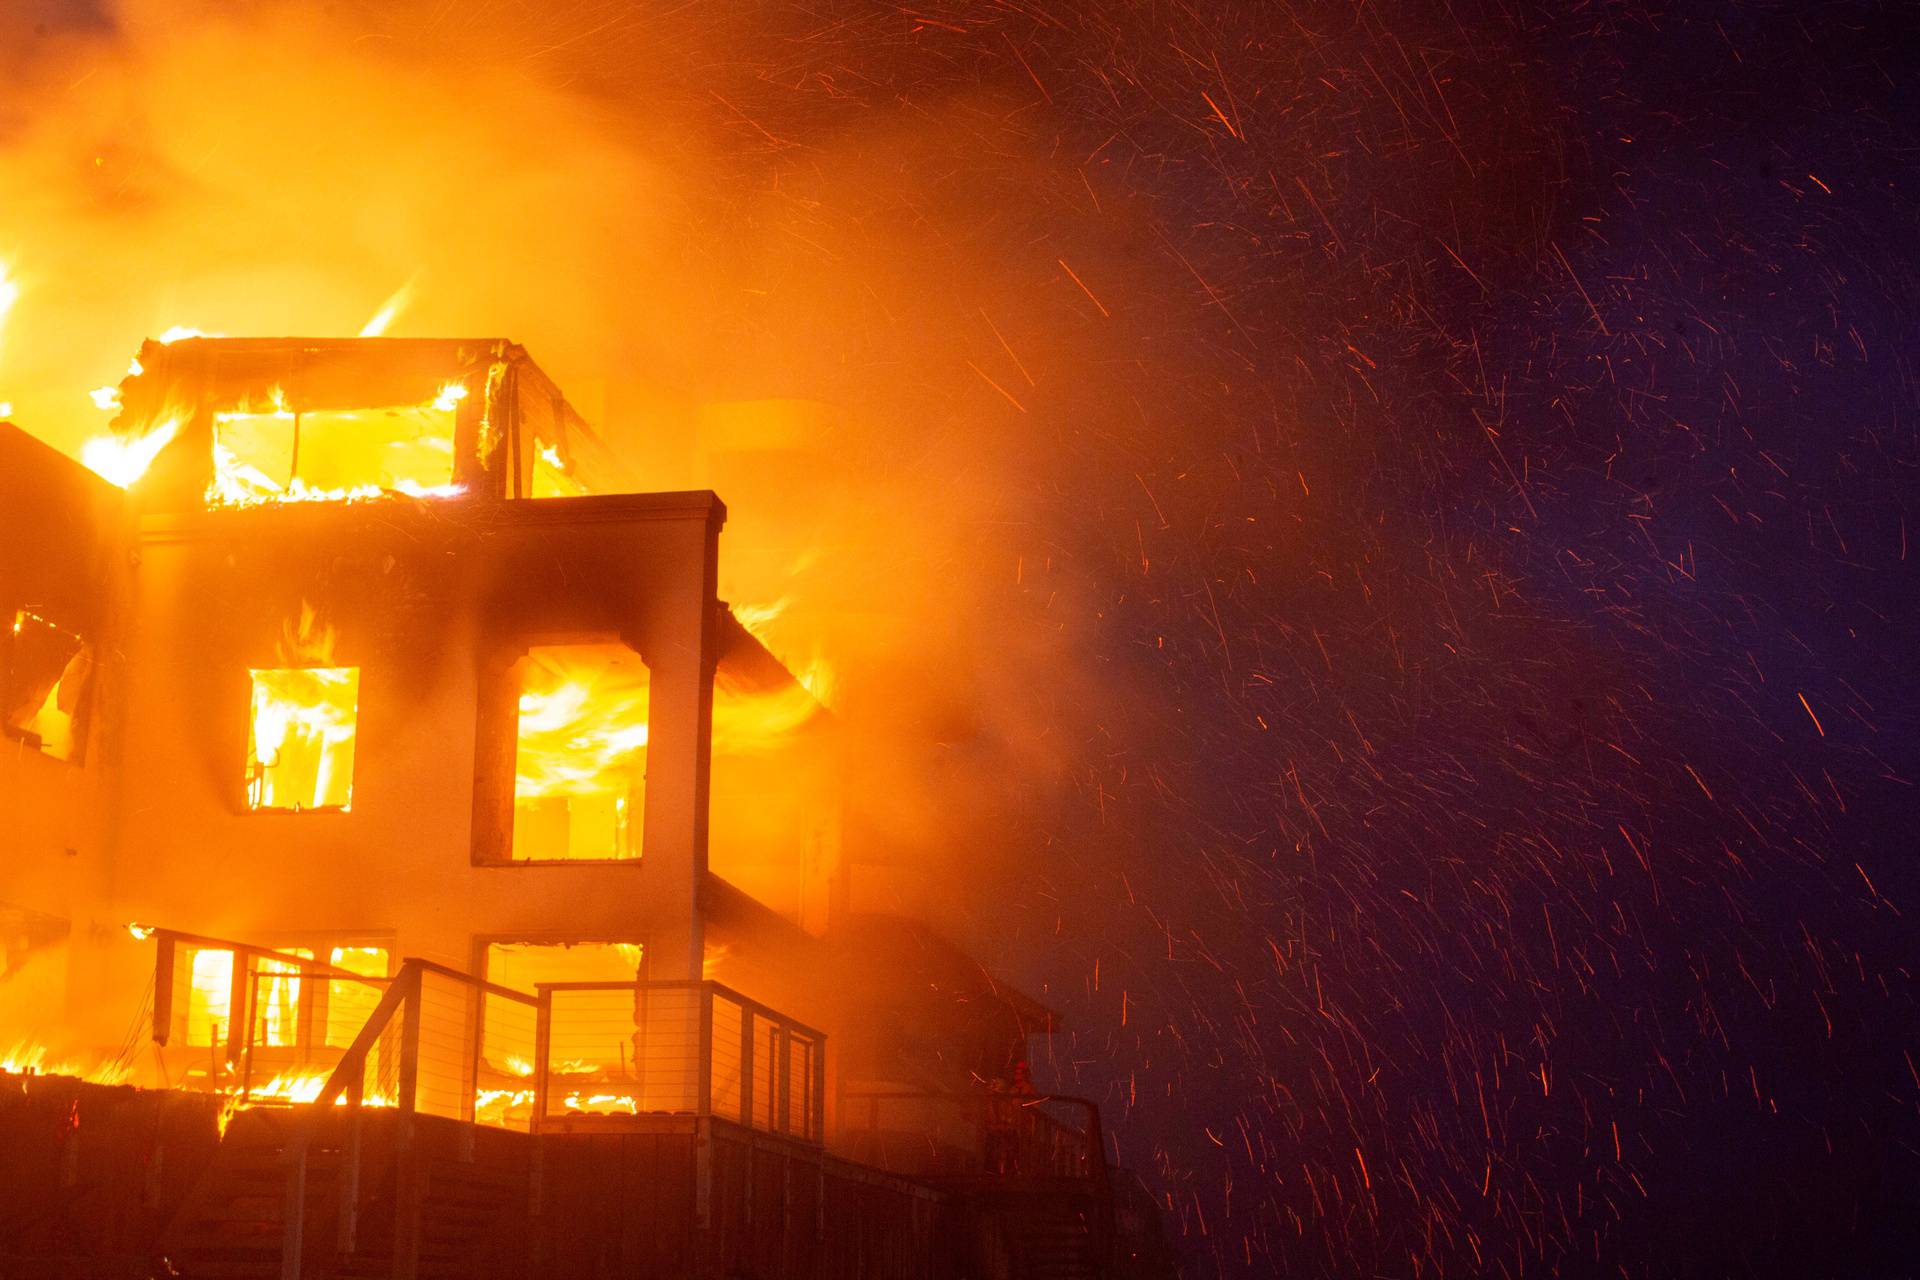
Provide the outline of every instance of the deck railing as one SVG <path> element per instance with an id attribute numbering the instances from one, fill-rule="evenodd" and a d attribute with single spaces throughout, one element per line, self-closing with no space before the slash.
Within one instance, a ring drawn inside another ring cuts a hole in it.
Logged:
<path id="1" fill-rule="evenodd" d="M 538 1128 L 589 1130 L 639 1113 L 678 1113 L 719 1116 L 756 1129 L 819 1142 L 824 1134 L 824 1034 L 712 980 L 640 983 L 580 982 L 539 984 L 540 1016 L 537 1033 Z"/>
<path id="2" fill-rule="evenodd" d="M 1083 1206 L 1096 1252 L 1104 1267 L 1112 1264 L 1116 1238 L 1109 1166 L 1098 1104 L 1087 1098 L 990 1088 L 962 1092 L 852 1086 L 840 1092 L 838 1131 L 850 1156 L 898 1174 L 979 1190 L 1001 1189 L 1023 1195 L 1061 1194 Z"/>
<path id="3" fill-rule="evenodd" d="M 715 1116 L 761 1130 L 819 1143 L 824 1137 L 825 1035 L 724 985 L 712 981 L 548 983 L 528 994 L 424 960 L 409 959 L 390 977 L 356 973 L 297 952 L 157 929 L 154 1039 L 186 1066 L 180 1083 L 227 1094 L 240 1106 L 351 1101 L 523 1131 L 605 1129 L 646 1113 Z M 222 985 L 193 988 L 201 952 L 218 956 Z"/>
<path id="4" fill-rule="evenodd" d="M 982 1175 L 1063 1179 L 1103 1178 L 1106 1165 L 1098 1107 L 1089 1100 L 1070 1096 L 988 1089 L 963 1092 L 851 1086 L 841 1091 L 838 1128 L 850 1152 L 861 1160 L 902 1174 L 936 1176 Z"/>
<path id="5" fill-rule="evenodd" d="M 238 1102 L 311 1099 L 393 979 L 354 971 L 316 959 L 303 951 L 281 950 L 165 929 L 157 929 L 152 1039 L 165 1050 L 170 1083 L 232 1095 Z"/>
<path id="6" fill-rule="evenodd" d="M 281 1280 L 299 1280 L 311 1259 L 346 1258 L 356 1252 L 368 1174 L 361 1155 L 366 1107 L 392 1107 L 398 1118 L 387 1151 L 392 1173 L 395 1275 L 411 1274 L 419 1246 L 421 1178 L 412 1166 L 415 1114 L 529 1131 L 617 1130 L 641 1117 L 668 1114 L 718 1117 L 818 1144 L 824 1135 L 824 1034 L 711 981 L 541 984 L 532 995 L 411 957 L 391 977 L 358 974 L 299 953 L 157 929 L 153 1039 L 164 1048 L 183 1028 L 204 1034 L 209 1057 L 199 1084 L 233 1097 L 235 1106 L 309 1105 L 281 1150 L 285 1174 Z M 320 1218 L 311 1218 L 307 1176 L 323 1120 L 337 1117 L 343 1126 L 331 1194 L 319 1198 Z M 229 982 L 193 984 L 197 964 L 181 957 L 202 952 L 217 955 Z"/>

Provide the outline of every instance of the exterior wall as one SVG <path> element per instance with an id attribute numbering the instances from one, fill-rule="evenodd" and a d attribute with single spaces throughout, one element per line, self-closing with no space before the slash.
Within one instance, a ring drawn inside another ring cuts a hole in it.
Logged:
<path id="1" fill-rule="evenodd" d="M 829 925 L 829 889 L 838 865 L 839 753 L 834 727 L 823 716 L 818 724 L 795 731 L 777 748 L 715 753 L 712 760 L 710 865 L 714 873 L 807 933 L 821 936 Z"/>
<path id="2" fill-rule="evenodd" d="M 706 742 L 711 691 L 714 558 L 723 509 L 711 493 L 557 499 L 496 504 L 387 502 L 218 511 L 143 520 L 123 654 L 127 673 L 112 809 L 110 909 L 114 917 L 248 941 L 329 931 L 391 933 L 395 951 L 469 968 L 476 938 L 565 935 L 646 942 L 652 977 L 698 976 L 700 933 L 694 888 L 705 867 Z M 650 664 L 650 735 L 641 863 L 474 865 L 475 783 L 491 763 L 476 756 L 477 705 L 484 669 L 519 647 L 560 638 L 621 638 Z M 246 807 L 245 775 L 252 667 L 287 665 L 287 637 L 306 605 L 333 634 L 332 664 L 361 668 L 351 811 L 257 813 Z M 118 971 L 101 980 L 138 986 L 140 975 Z"/>
<path id="3" fill-rule="evenodd" d="M 112 600 L 122 586 L 113 549 L 122 516 L 120 493 L 72 461 L 8 424 L 0 424 L 0 628 L 10 628 L 17 609 L 30 608 L 85 638 L 97 658 L 89 698 L 86 738 L 78 761 L 59 760 L 15 738 L 0 736 L 0 927 L 8 933 L 0 942 L 0 1054 L 16 1039 L 58 1040 L 47 1034 L 65 1022 L 67 950 L 49 934 L 63 929 L 69 938 L 95 937 L 111 926 L 97 910 L 107 875 L 102 796 L 112 744 Z"/>

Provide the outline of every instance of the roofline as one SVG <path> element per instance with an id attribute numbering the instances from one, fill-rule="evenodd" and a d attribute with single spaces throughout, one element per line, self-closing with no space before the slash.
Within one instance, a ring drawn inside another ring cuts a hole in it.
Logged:
<path id="1" fill-rule="evenodd" d="M 360 500 L 274 503 L 144 515 L 138 521 L 138 538 L 144 543 L 166 543 L 213 539 L 260 532 L 263 528 L 301 529 L 311 522 L 355 518 L 387 524 L 410 516 L 454 526 L 567 526 L 706 519 L 717 532 L 726 520 L 726 505 L 710 490 L 540 498 L 495 498 L 475 495 L 423 499 L 402 494 L 387 494 Z"/>

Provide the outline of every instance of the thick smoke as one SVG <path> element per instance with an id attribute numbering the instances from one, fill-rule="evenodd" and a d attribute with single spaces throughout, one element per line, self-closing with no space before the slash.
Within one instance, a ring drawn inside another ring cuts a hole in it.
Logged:
<path id="1" fill-rule="evenodd" d="M 439 6 L 188 5 L 131 0 L 94 16 L 52 9 L 16 22 L 0 164 L 0 251 L 22 292 L 0 349 L 0 391 L 18 422 L 69 451 L 103 427 L 85 392 L 118 379 L 139 339 L 179 326 L 226 334 L 353 334 L 398 294 L 392 335 L 503 335 L 522 341 L 613 441 L 638 488 L 720 487 L 734 510 L 722 591 L 737 604 L 778 607 L 767 631 L 796 669 L 825 661 L 862 775 L 849 834 L 907 862 L 900 901 L 996 902 L 996 862 L 1039 845 L 1009 821 L 1064 775 L 1087 678 L 1072 656 L 1081 611 L 1031 508 L 1035 485 L 1051 486 L 1062 421 L 1110 415 L 1084 321 L 1132 287 L 1084 250 L 1073 282 L 1043 221 L 1061 176 L 992 85 L 954 91 L 929 114 L 796 105 L 737 61 L 766 36 L 723 21 L 699 30 L 634 13 L 597 32 L 571 16 L 456 14 Z M 770 418 L 784 459 L 772 467 L 710 465 L 703 431 Z M 926 888 L 951 872 L 964 898 Z"/>
<path id="2" fill-rule="evenodd" d="M 80 393 L 117 377 L 137 338 L 178 323 L 227 332 L 351 332 L 409 280 L 397 334 L 500 332 L 521 340 L 614 436 L 644 486 L 717 483 L 735 510 L 726 594 L 744 604 L 789 599 L 774 647 L 834 661 L 861 765 L 857 832 L 904 851 L 946 919 L 1067 1008 L 1050 1071 L 1106 1103 L 1123 1154 L 1163 1197 L 1196 1267 L 1253 1275 L 1895 1274 L 1916 1166 L 1911 828 L 1914 472 L 1913 81 L 1896 60 L 1912 22 L 1873 4 L 1776 5 L 931 4 L 187 4 L 142 0 L 106 12 L 0 16 L 0 254 L 22 291 L 0 335 L 0 394 L 23 424 L 71 449 L 91 426 Z M 773 422 L 818 450 L 704 473 L 703 431 Z"/>

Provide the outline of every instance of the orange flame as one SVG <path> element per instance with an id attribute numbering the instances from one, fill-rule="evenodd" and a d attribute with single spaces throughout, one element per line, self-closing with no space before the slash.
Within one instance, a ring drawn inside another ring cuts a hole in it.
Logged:
<path id="1" fill-rule="evenodd" d="M 319 626 L 315 609 L 304 601 L 297 629 L 290 625 L 281 645 L 281 656 L 292 665 L 251 671 L 253 690 L 249 762 L 249 801 L 254 809 L 350 809 L 354 745 L 357 734 L 359 668 L 332 666 L 333 630 Z"/>
<path id="2" fill-rule="evenodd" d="M 410 279 L 390 296 L 375 315 L 360 330 L 358 336 L 365 338 L 383 336 L 398 316 L 410 302 L 415 280 Z"/>
<path id="3" fill-rule="evenodd" d="M 247 506 L 265 503 L 361 501 L 394 493 L 423 498 L 456 496 L 464 490 L 452 480 L 456 413 L 470 389 L 456 380 L 442 386 L 433 400 L 417 405 L 357 410 L 305 411 L 289 404 L 282 388 L 272 388 L 267 406 L 245 406 L 214 414 L 213 475 L 206 495 L 210 505 Z"/>
<path id="4" fill-rule="evenodd" d="M 590 859 L 629 856 L 636 824 L 633 820 L 644 785 L 650 689 L 647 671 L 639 656 L 619 645 L 539 646 L 520 663 L 518 738 L 515 766 L 515 856 Z"/>
<path id="5" fill-rule="evenodd" d="M 125 1082 L 132 1073 L 125 1063 L 102 1059 L 90 1066 L 70 1057 L 56 1057 L 46 1045 L 31 1041 L 19 1041 L 0 1055 L 0 1073 L 24 1075 L 66 1076 L 97 1084 L 116 1085 Z"/>
<path id="6" fill-rule="evenodd" d="M 142 436 L 122 437 L 110 434 L 95 436 L 82 446 L 80 459 L 85 466 L 118 487 L 129 488 L 143 476 L 161 450 L 175 438 L 179 430 L 179 421 L 170 418 Z"/>

